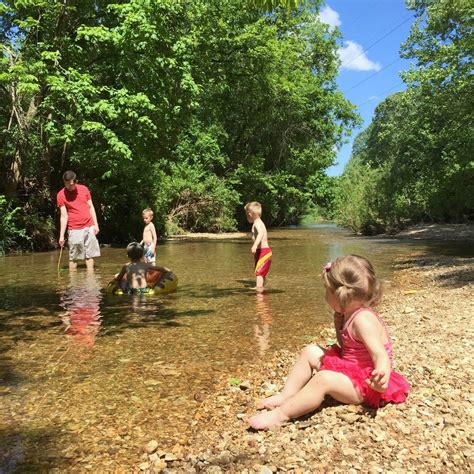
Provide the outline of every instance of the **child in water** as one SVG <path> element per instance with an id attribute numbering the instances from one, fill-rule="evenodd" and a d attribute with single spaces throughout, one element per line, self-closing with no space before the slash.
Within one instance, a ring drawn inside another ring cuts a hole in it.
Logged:
<path id="1" fill-rule="evenodd" d="M 146 263 L 154 264 L 156 260 L 156 255 L 157 236 L 155 227 L 152 221 L 154 216 L 152 209 L 147 208 L 142 211 L 142 216 L 144 223 L 143 235 L 141 243 L 144 248 L 144 259 Z"/>
<path id="2" fill-rule="evenodd" d="M 257 405 L 257 409 L 272 409 L 251 417 L 248 421 L 251 427 L 258 430 L 282 425 L 289 420 L 296 418 L 313 411 L 320 406 L 326 395 L 346 404 L 366 404 L 373 407 L 389 402 L 399 403 L 404 402 L 410 387 L 404 377 L 391 369 L 392 351 L 392 344 L 385 324 L 379 315 L 370 307 L 380 300 L 380 286 L 370 262 L 361 256 L 347 255 L 326 264 L 322 272 L 322 276 L 326 291 L 326 302 L 334 312 L 334 322 L 338 344 L 324 350 L 316 345 L 307 345 L 289 374 L 283 390 L 279 393 L 263 400 Z"/>
<path id="3" fill-rule="evenodd" d="M 126 274 L 126 279 L 125 291 L 130 294 L 145 294 L 149 293 L 151 289 L 148 285 L 146 275 L 148 270 L 154 270 L 162 273 L 162 279 L 166 273 L 171 271 L 167 268 L 150 264 L 143 261 L 144 247 L 137 242 L 132 242 L 127 247 L 127 254 L 130 260 L 130 262 L 122 267 L 121 271 L 116 276 L 114 280 L 115 284 L 120 288 L 122 287 L 121 282 Z"/>
<path id="4" fill-rule="evenodd" d="M 252 234 L 253 244 L 251 250 L 255 260 L 256 290 L 262 293 L 264 286 L 265 278 L 269 271 L 272 259 L 272 252 L 268 243 L 267 229 L 261 218 L 262 212 L 262 207 L 260 203 L 255 201 L 247 203 L 244 207 L 247 217 L 248 222 L 252 224 Z"/>

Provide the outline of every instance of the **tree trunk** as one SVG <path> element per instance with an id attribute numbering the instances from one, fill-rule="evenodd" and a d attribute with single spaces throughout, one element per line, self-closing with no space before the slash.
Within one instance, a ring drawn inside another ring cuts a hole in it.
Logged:
<path id="1" fill-rule="evenodd" d="M 7 173 L 7 180 L 5 188 L 6 195 L 10 197 L 14 197 L 15 196 L 20 182 L 22 177 L 21 175 L 22 155 L 19 144 L 17 148 L 12 162 Z"/>
<path id="2" fill-rule="evenodd" d="M 9 197 L 14 197 L 17 193 L 18 189 L 24 178 L 23 173 L 23 165 L 27 157 L 29 145 L 29 135 L 31 124 L 37 113 L 37 106 L 35 102 L 35 96 L 31 98 L 27 113 L 24 112 L 21 105 L 21 101 L 16 92 L 16 87 L 12 86 L 11 90 L 12 106 L 12 116 L 15 120 L 20 133 L 16 146 L 15 153 L 7 167 L 5 183 L 5 194 Z M 10 120 L 9 129 L 11 128 L 13 120 Z"/>

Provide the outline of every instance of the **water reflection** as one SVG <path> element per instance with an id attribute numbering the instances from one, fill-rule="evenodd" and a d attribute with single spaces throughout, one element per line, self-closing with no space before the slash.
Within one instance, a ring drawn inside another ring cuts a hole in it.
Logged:
<path id="1" fill-rule="evenodd" d="M 259 319 L 258 323 L 255 325 L 254 332 L 260 356 L 263 356 L 269 347 L 270 333 L 270 328 L 273 320 L 272 316 L 272 312 L 269 299 L 269 295 L 263 292 L 262 293 L 256 292 L 256 312 Z"/>
<path id="2" fill-rule="evenodd" d="M 96 338 L 101 322 L 100 304 L 102 299 L 101 290 L 101 283 L 98 275 L 92 272 L 79 272 L 73 271 L 69 273 L 69 281 L 68 285 L 62 293 L 60 299 L 60 305 L 65 311 L 61 318 L 65 326 L 65 334 L 79 346 L 90 348 L 94 346 Z"/>

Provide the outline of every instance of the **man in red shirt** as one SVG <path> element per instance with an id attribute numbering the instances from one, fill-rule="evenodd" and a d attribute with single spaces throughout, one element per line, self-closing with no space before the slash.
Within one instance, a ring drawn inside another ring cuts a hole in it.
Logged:
<path id="1" fill-rule="evenodd" d="M 63 176 L 63 179 L 65 187 L 58 192 L 57 197 L 57 205 L 60 210 L 60 226 L 59 245 L 63 248 L 65 241 L 65 232 L 68 227 L 69 260 L 69 268 L 74 271 L 77 267 L 77 260 L 81 260 L 85 259 L 88 270 L 92 270 L 94 266 L 94 258 L 100 256 L 100 248 L 96 236 L 99 232 L 99 228 L 96 214 L 89 190 L 86 186 L 77 183 L 76 174 L 72 171 L 66 171 Z"/>

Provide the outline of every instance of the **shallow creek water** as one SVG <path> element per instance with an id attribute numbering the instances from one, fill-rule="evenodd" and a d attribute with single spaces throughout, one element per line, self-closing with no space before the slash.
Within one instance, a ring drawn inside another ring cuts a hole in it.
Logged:
<path id="1" fill-rule="evenodd" d="M 88 275 L 84 267 L 71 274 L 67 269 L 67 256 L 63 255 L 61 271 L 57 271 L 58 252 L 5 257 L 0 263 L 0 472 L 57 470 L 128 471 L 137 467 L 144 444 L 155 438 L 163 451 L 184 442 L 197 401 L 210 394 L 217 379 L 234 376 L 245 364 L 254 363 L 272 351 L 283 348 L 297 349 L 317 334 L 323 324 L 330 321 L 330 314 L 323 301 L 323 289 L 317 275 L 325 262 L 341 254 L 354 253 L 369 256 L 383 280 L 390 280 L 395 256 L 419 250 L 433 250 L 433 244 L 357 238 L 332 225 L 318 225 L 301 228 L 273 230 L 269 236 L 274 256 L 266 293 L 258 296 L 250 288 L 254 283 L 249 240 L 168 241 L 157 248 L 159 263 L 170 267 L 179 278 L 178 293 L 151 297 L 106 296 L 103 288 L 126 259 L 125 249 L 104 248 L 95 273 Z M 456 248 L 439 245 L 435 251 L 453 253 Z"/>

